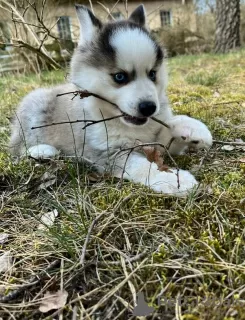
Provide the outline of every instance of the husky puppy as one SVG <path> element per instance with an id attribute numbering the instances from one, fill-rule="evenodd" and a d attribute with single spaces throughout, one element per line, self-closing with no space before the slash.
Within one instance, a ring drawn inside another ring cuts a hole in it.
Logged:
<path id="1" fill-rule="evenodd" d="M 85 158 L 99 166 L 100 170 L 110 170 L 113 175 L 149 186 L 156 191 L 175 196 L 184 196 L 198 184 L 195 178 L 187 171 L 179 170 L 177 179 L 177 169 L 171 169 L 171 172 L 159 171 L 156 163 L 150 163 L 144 155 L 136 150 L 130 153 L 118 152 L 123 148 L 131 148 L 138 139 L 143 143 L 158 142 L 167 146 L 171 138 L 175 138 L 170 148 L 170 154 L 181 154 L 191 146 L 197 148 L 209 148 L 212 143 L 211 133 L 203 123 L 187 116 L 181 115 L 173 115 L 166 96 L 167 76 L 164 51 L 151 36 L 147 28 L 145 10 L 143 5 L 138 6 L 128 19 L 104 24 L 87 8 L 81 5 L 76 5 L 77 14 L 80 24 L 80 37 L 78 46 L 72 58 L 70 70 L 70 82 L 53 88 L 35 90 L 26 96 L 21 103 L 16 113 L 12 126 L 12 134 L 10 144 L 11 154 L 18 156 L 28 154 L 35 158 L 52 157 L 60 152 L 65 155 Z M 84 123 L 65 124 L 46 127 L 32 130 L 32 127 L 49 124 L 55 122 L 82 120 L 98 120 L 123 114 L 123 117 L 95 124 L 83 129 Z M 79 96 L 72 99 L 72 95 L 56 95 L 83 89 L 101 96 L 119 107 L 94 97 L 89 97 L 81 100 Z M 167 123 L 171 128 L 167 128 L 151 119 L 152 116 Z"/>

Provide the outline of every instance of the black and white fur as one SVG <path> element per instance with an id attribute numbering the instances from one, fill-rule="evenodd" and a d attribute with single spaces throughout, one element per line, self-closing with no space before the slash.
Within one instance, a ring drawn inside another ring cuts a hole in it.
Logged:
<path id="1" fill-rule="evenodd" d="M 145 12 L 143 5 L 139 6 L 131 15 L 128 20 L 113 22 L 104 24 L 94 16 L 90 10 L 83 6 L 77 4 L 76 9 L 80 24 L 80 35 L 79 44 L 74 54 L 71 62 L 70 83 L 48 89 L 37 89 L 25 97 L 18 108 L 15 119 L 12 125 L 12 134 L 10 144 L 11 154 L 20 156 L 28 153 L 33 157 L 51 157 L 56 155 L 60 152 L 66 155 L 83 157 L 98 165 L 103 170 L 111 170 L 114 176 L 121 177 L 149 186 L 156 191 L 178 196 L 184 196 L 197 185 L 197 180 L 187 171 L 179 170 L 179 189 L 175 169 L 170 172 L 160 172 L 155 163 L 150 163 L 144 155 L 135 151 L 131 153 L 124 167 L 127 154 L 117 152 L 122 148 L 134 146 L 137 139 L 143 143 L 158 142 L 167 145 L 171 138 L 176 138 L 169 149 L 172 154 L 182 154 L 190 145 L 199 148 L 206 148 L 212 145 L 212 136 L 208 129 L 202 122 L 183 115 L 173 115 L 166 96 L 167 76 L 164 53 L 160 47 L 150 35 L 147 30 Z M 33 130 L 30 127 L 71 120 L 84 119 L 97 120 L 114 116 L 121 114 L 125 117 L 90 126 L 83 130 L 83 123 L 57 125 Z M 57 96 L 57 94 L 73 91 L 83 89 L 97 94 L 116 104 L 119 108 L 94 97 L 90 97 L 82 100 L 78 96 L 72 100 L 70 95 Z M 151 115 L 169 124 L 170 130 L 152 120 Z M 123 77 L 124 83 L 118 83 Z"/>

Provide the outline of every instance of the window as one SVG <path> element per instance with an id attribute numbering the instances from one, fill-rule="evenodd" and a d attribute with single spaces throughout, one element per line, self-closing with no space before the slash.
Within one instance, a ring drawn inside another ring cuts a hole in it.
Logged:
<path id="1" fill-rule="evenodd" d="M 169 10 L 170 11 L 161 10 L 160 12 L 161 24 L 162 28 L 164 26 L 168 26 L 172 24 L 171 17 L 171 11 Z"/>
<path id="2" fill-rule="evenodd" d="M 60 39 L 65 40 L 72 40 L 71 34 L 71 30 L 70 17 L 66 16 L 61 16 L 58 21 L 57 26 L 58 26 L 58 30 Z"/>
<path id="3" fill-rule="evenodd" d="M 111 15 L 117 20 L 123 19 L 124 17 L 121 12 L 115 12 L 113 13 L 112 11 Z"/>

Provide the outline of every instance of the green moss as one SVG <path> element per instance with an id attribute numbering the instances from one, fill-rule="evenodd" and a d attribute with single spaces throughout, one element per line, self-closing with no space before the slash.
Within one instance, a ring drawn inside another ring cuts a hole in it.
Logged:
<path id="1" fill-rule="evenodd" d="M 236 148 L 231 152 L 222 150 L 220 145 L 215 144 L 203 160 L 204 152 L 192 153 L 174 158 L 181 168 L 192 170 L 202 184 L 199 192 L 186 199 L 178 199 L 156 194 L 145 187 L 125 181 L 121 187 L 118 179 L 110 179 L 89 183 L 89 169 L 70 161 L 57 161 L 49 163 L 39 163 L 25 158 L 17 163 L 12 160 L 5 150 L 9 133 L 9 119 L 21 98 L 30 91 L 41 86 L 48 86 L 64 81 L 64 72 L 47 72 L 40 76 L 9 76 L 1 78 L 0 107 L 1 112 L 0 123 L 7 130 L 0 133 L 0 191 L 1 195 L 0 210 L 1 217 L 0 232 L 9 232 L 11 240 L 4 245 L 3 250 L 11 250 L 17 258 L 18 263 L 11 277 L 4 275 L 2 282 L 8 284 L 6 291 L 9 292 L 45 267 L 56 258 L 63 258 L 64 270 L 54 269 L 52 276 L 44 279 L 40 286 L 28 288 L 28 293 L 14 300 L 17 312 L 33 312 L 38 312 L 35 303 L 31 306 L 30 301 L 42 290 L 58 290 L 61 282 L 69 292 L 71 299 L 77 299 L 77 291 L 81 295 L 85 292 L 97 291 L 83 301 L 85 310 L 92 307 L 126 277 L 125 268 L 128 274 L 140 264 L 143 258 L 130 264 L 125 261 L 145 250 L 148 252 L 146 260 L 125 285 L 116 292 L 121 301 L 115 303 L 115 294 L 108 301 L 108 305 L 116 304 L 117 315 L 124 307 L 124 302 L 132 304 L 132 284 L 137 292 L 143 291 L 148 300 L 166 320 L 174 318 L 177 306 L 176 302 L 178 297 L 182 298 L 181 304 L 182 320 L 244 320 L 245 309 L 244 302 L 245 269 L 244 208 L 241 203 L 245 196 L 245 165 L 238 160 L 244 157 L 244 150 Z M 169 97 L 176 113 L 188 114 L 205 122 L 210 128 L 216 140 L 245 139 L 244 128 L 245 113 L 244 108 L 244 71 L 245 65 L 244 50 L 223 56 L 207 55 L 177 57 L 169 60 L 170 74 Z M 44 232 L 37 232 L 41 214 L 58 209 L 59 215 L 52 227 Z M 84 269 L 80 272 L 78 264 L 87 233 L 96 216 L 104 213 L 93 227 L 88 242 Z M 38 189 L 44 172 L 55 176 L 55 183 L 46 189 Z M 174 301 L 166 314 L 165 307 L 157 305 L 157 297 L 164 288 L 164 297 Z M 63 316 L 71 317 L 72 311 L 67 307 Z M 29 301 L 28 308 L 24 306 L 23 301 Z M 38 313 L 38 320 L 44 316 Z M 202 160 L 202 166 L 196 170 Z M 104 305 L 98 309 L 104 311 Z M 103 283 L 110 284 L 103 287 Z M 166 159 L 171 166 L 171 161 Z"/>
<path id="2" fill-rule="evenodd" d="M 197 71 L 199 72 L 195 72 L 189 73 L 186 77 L 186 82 L 189 84 L 199 85 L 208 86 L 213 86 L 218 84 L 218 86 L 225 77 L 225 74 L 219 71 L 213 71 L 210 73 L 209 73 L 206 71 Z"/>

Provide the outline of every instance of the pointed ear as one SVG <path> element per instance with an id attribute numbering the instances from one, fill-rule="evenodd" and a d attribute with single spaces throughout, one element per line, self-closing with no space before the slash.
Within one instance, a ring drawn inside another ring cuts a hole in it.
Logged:
<path id="1" fill-rule="evenodd" d="M 91 10 L 86 7 L 82 5 L 76 4 L 75 6 L 80 25 L 80 32 L 79 45 L 92 41 L 92 40 L 102 26 L 102 24 L 100 20 L 94 16 L 94 15 Z"/>
<path id="2" fill-rule="evenodd" d="M 135 23 L 141 25 L 139 26 L 145 27 L 146 25 L 146 15 L 145 8 L 143 4 L 141 4 L 133 11 L 129 18 L 129 20 Z"/>

